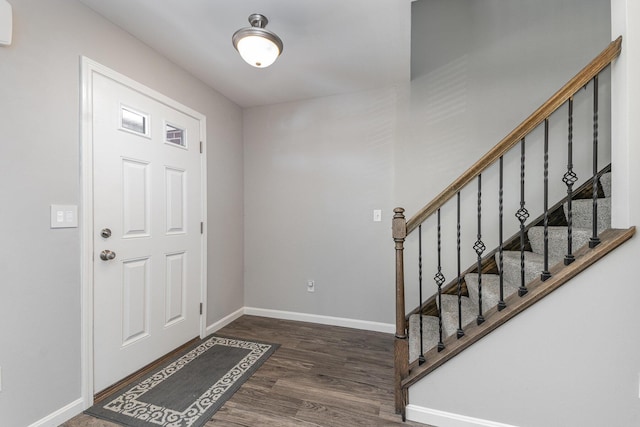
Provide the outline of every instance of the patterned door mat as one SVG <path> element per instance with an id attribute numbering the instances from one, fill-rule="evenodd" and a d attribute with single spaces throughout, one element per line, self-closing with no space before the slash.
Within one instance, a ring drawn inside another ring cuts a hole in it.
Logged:
<path id="1" fill-rule="evenodd" d="M 85 411 L 87 414 L 131 427 L 165 426 L 170 427 L 202 427 L 213 415 L 270 356 L 280 345 L 216 336 L 211 336 L 199 342 L 179 356 L 139 382 L 127 387 L 122 391 L 103 400 Z"/>

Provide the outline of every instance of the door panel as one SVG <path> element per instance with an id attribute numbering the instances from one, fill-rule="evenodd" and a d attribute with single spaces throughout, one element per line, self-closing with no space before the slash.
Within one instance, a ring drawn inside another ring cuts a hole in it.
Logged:
<path id="1" fill-rule="evenodd" d="M 200 228 L 202 205 L 200 137 L 200 123 L 198 119 L 114 80 L 94 73 L 93 84 L 93 175 L 94 190 L 94 390 L 98 392 L 199 335 L 202 274 L 202 246 Z M 100 254 L 106 250 L 116 253 L 114 259 L 101 259 Z M 110 238 L 101 237 L 101 231 L 107 227 L 112 231 Z"/>

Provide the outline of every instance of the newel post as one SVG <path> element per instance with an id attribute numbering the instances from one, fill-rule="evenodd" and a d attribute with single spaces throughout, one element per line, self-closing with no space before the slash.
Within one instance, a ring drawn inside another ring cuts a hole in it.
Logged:
<path id="1" fill-rule="evenodd" d="M 404 262 L 403 258 L 404 244 L 407 233 L 406 221 L 403 208 L 395 208 L 392 223 L 392 231 L 395 244 L 396 296 L 396 325 L 394 355 L 395 377 L 395 405 L 396 413 L 401 413 L 404 420 L 405 412 L 405 407 L 407 403 L 407 391 L 402 389 L 401 381 L 408 376 L 409 365 L 408 340 L 406 329 L 405 299 L 404 282 Z"/>

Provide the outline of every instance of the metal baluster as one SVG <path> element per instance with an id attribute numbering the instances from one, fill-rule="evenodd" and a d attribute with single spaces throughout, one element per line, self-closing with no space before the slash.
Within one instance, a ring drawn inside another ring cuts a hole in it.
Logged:
<path id="1" fill-rule="evenodd" d="M 572 231 L 573 226 L 572 223 L 572 203 L 573 185 L 577 182 L 578 178 L 573 169 L 572 155 L 573 151 L 573 96 L 568 101 L 568 158 L 567 171 L 563 177 L 563 181 L 567 186 L 567 253 L 564 259 L 564 264 L 568 265 L 575 261 L 575 257 L 572 252 L 572 246 L 573 242 Z"/>
<path id="2" fill-rule="evenodd" d="M 439 333 L 439 341 L 437 347 L 439 352 L 443 350 L 445 347 L 443 343 L 443 334 L 442 311 L 442 301 L 441 297 L 442 293 L 442 286 L 445 282 L 445 278 L 441 271 L 441 220 L 440 209 L 438 209 L 437 214 L 437 250 L 438 266 L 438 270 L 434 278 L 438 288 L 438 301 Z"/>
<path id="3" fill-rule="evenodd" d="M 498 265 L 499 271 L 499 278 L 500 298 L 498 304 L 498 311 L 500 311 L 507 307 L 504 301 L 504 292 L 503 269 L 503 157 L 501 156 L 499 160 L 499 261 Z"/>
<path id="4" fill-rule="evenodd" d="M 482 307 L 482 254 L 486 248 L 481 239 L 481 197 L 482 193 L 481 184 L 481 173 L 478 176 L 478 190 L 477 213 L 477 240 L 473 247 L 477 255 L 478 283 L 478 309 L 477 324 L 479 325 L 483 323 L 485 319 L 484 319 Z"/>
<path id="5" fill-rule="evenodd" d="M 530 215 L 525 207 L 525 180 L 525 141 L 524 137 L 521 141 L 521 157 L 520 180 L 520 209 L 516 212 L 516 216 L 520 223 L 520 255 L 521 283 L 517 294 L 522 297 L 528 292 L 525 283 L 525 271 L 524 267 L 525 263 L 524 249 L 525 245 L 525 222 Z"/>
<path id="6" fill-rule="evenodd" d="M 419 366 L 425 363 L 424 351 L 423 332 L 423 319 L 422 306 L 423 302 L 422 289 L 422 224 L 420 224 L 418 228 L 419 260 L 419 273 L 419 296 L 420 306 L 419 323 L 420 345 Z"/>
<path id="7" fill-rule="evenodd" d="M 593 179 L 592 183 L 593 205 L 592 218 L 593 234 L 589 242 L 589 247 L 593 248 L 599 244 L 600 240 L 597 228 L 598 224 L 597 211 L 598 205 L 597 201 L 598 177 L 597 172 L 598 174 L 598 76 L 596 75 L 593 80 L 594 85 L 593 90 Z"/>
<path id="8" fill-rule="evenodd" d="M 457 333 L 457 338 L 464 336 L 464 332 L 462 326 L 462 295 L 461 288 L 462 284 L 461 271 L 461 221 L 460 217 L 461 213 L 460 204 L 460 191 L 457 194 L 457 286 L 458 308 L 458 317 L 459 323 Z"/>
<path id="9" fill-rule="evenodd" d="M 543 255 L 544 263 L 543 270 L 541 273 L 541 280 L 544 281 L 551 277 L 549 270 L 548 235 L 548 163 L 548 156 L 549 134 L 549 120 L 545 118 L 544 125 L 544 218 L 543 222 L 544 228 L 544 244 Z"/>

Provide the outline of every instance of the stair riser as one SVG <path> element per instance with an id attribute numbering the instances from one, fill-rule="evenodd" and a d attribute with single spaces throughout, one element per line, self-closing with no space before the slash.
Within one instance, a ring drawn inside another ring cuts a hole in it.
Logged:
<path id="1" fill-rule="evenodd" d="M 562 261 L 567 253 L 568 246 L 567 235 L 567 227 L 548 227 L 548 242 L 549 264 L 550 266 Z M 533 252 L 544 255 L 544 227 L 532 227 L 528 232 L 528 236 Z M 592 232 L 587 229 L 574 228 L 572 231 L 572 253 L 589 242 Z"/>
<path id="2" fill-rule="evenodd" d="M 572 200 L 572 223 L 574 228 L 581 228 L 592 229 L 593 219 L 593 201 L 588 199 L 582 200 Z M 597 221 L 598 233 L 611 227 L 611 198 L 602 198 L 597 200 L 598 204 L 597 211 Z M 566 202 L 563 207 L 566 218 L 568 215 L 568 207 Z"/>
<path id="3" fill-rule="evenodd" d="M 482 274 L 482 305 L 483 313 L 496 306 L 500 300 L 500 284 L 499 275 L 489 274 Z M 477 310 L 479 297 L 478 280 L 478 275 L 474 273 L 465 276 L 465 280 L 469 294 L 469 296 L 474 306 Z M 517 291 L 517 286 L 503 280 L 503 294 L 505 299 Z"/>
<path id="4" fill-rule="evenodd" d="M 504 279 L 513 284 L 521 285 L 521 267 L 519 255 L 517 258 L 505 257 L 503 263 L 503 273 Z M 530 254 L 525 252 L 525 284 L 539 277 L 543 268 L 543 263 L 538 261 L 532 261 Z"/>

